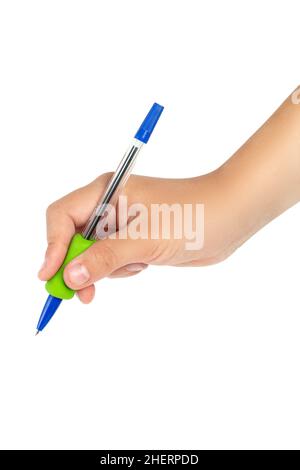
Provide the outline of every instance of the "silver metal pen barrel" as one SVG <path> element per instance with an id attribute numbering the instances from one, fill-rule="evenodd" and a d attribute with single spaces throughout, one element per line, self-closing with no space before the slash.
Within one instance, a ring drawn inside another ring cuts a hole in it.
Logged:
<path id="1" fill-rule="evenodd" d="M 101 220 L 101 219 L 106 212 L 109 204 L 114 204 L 119 193 L 126 183 L 128 178 L 129 177 L 138 154 L 143 145 L 141 141 L 134 139 L 133 143 L 128 149 L 121 161 L 117 169 L 113 175 L 108 185 L 97 206 L 94 210 L 82 233 L 83 237 L 87 239 L 96 240 L 100 237 L 97 236 L 97 227 Z"/>

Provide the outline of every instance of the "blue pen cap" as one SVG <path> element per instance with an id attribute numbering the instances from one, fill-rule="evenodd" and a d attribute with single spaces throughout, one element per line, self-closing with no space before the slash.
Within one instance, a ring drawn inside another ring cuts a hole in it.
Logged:
<path id="1" fill-rule="evenodd" d="M 146 144 L 148 141 L 164 108 L 164 107 L 156 103 L 154 103 L 150 110 L 134 137 L 142 142 Z"/>

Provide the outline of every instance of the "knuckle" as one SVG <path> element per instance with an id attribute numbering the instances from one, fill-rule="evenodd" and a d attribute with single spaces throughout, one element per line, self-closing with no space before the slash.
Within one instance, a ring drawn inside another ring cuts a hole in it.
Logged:
<path id="1" fill-rule="evenodd" d="M 46 211 L 46 215 L 48 216 L 51 215 L 56 212 L 59 208 L 59 201 L 56 201 L 52 203 L 47 207 Z"/>
<path id="2" fill-rule="evenodd" d="M 155 264 L 161 260 L 166 249 L 166 244 L 164 243 L 160 240 L 155 240 L 155 242 L 149 245 L 147 252 L 147 254 L 145 257 L 148 263 Z"/>
<path id="3" fill-rule="evenodd" d="M 52 215 L 50 214 L 54 211 L 53 210 L 54 203 L 52 203 L 47 207 L 46 212 L 46 216 Z"/>
<path id="4" fill-rule="evenodd" d="M 102 174 L 96 179 L 97 183 L 99 183 L 104 186 L 109 182 L 113 175 L 113 172 L 107 172 Z"/>
<path id="5" fill-rule="evenodd" d="M 106 272 L 110 272 L 114 270 L 117 265 L 117 257 L 113 249 L 109 246 L 103 243 L 103 246 L 99 247 L 99 249 L 94 251 L 94 260 L 96 267 L 101 267 L 101 271 L 102 270 Z"/>
<path id="6" fill-rule="evenodd" d="M 62 199 L 55 201 L 48 206 L 46 210 L 46 217 L 47 219 L 51 217 L 53 218 L 57 215 L 59 214 L 63 215 L 67 215 L 67 207 L 63 197 Z"/>
<path id="7" fill-rule="evenodd" d="M 104 179 L 106 180 L 112 177 L 113 176 L 113 172 L 106 172 L 104 173 L 99 177 Z"/>

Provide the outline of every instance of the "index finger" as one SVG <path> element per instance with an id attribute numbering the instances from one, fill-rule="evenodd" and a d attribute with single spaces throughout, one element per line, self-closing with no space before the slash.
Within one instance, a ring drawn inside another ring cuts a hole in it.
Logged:
<path id="1" fill-rule="evenodd" d="M 41 280 L 48 280 L 55 274 L 60 267 L 68 250 L 69 244 L 77 228 L 82 226 L 86 221 L 96 205 L 100 195 L 112 174 L 104 174 L 97 178 L 89 184 L 72 192 L 50 205 L 47 210 L 47 232 L 48 246 L 45 257 L 45 260 L 40 270 L 38 275 Z"/>
<path id="2" fill-rule="evenodd" d="M 68 249 L 71 239 L 75 232 L 75 225 L 73 220 L 69 214 L 64 211 L 59 207 L 59 203 L 54 203 L 48 207 L 46 216 L 47 220 L 47 237 L 48 245 L 45 256 L 44 262 L 38 274 L 39 278 L 45 281 L 51 278 L 55 274 L 62 264 Z"/>

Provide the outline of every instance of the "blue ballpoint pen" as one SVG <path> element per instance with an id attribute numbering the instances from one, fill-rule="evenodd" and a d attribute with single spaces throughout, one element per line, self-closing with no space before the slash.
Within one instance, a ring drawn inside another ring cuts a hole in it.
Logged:
<path id="1" fill-rule="evenodd" d="M 142 146 L 147 143 L 164 108 L 160 104 L 154 103 L 135 135 L 132 143 L 128 149 L 108 185 L 97 206 L 93 212 L 81 234 L 76 234 L 72 240 L 66 257 L 61 267 L 58 271 L 46 284 L 46 289 L 50 295 L 48 296 L 38 322 L 36 334 L 43 330 L 57 310 L 63 299 L 71 299 L 75 292 L 66 286 L 63 279 L 63 271 L 66 264 L 85 250 L 97 240 L 97 227 L 103 215 L 105 214 L 107 206 L 115 201 L 119 192 L 124 186 L 130 174 L 137 156 Z"/>

